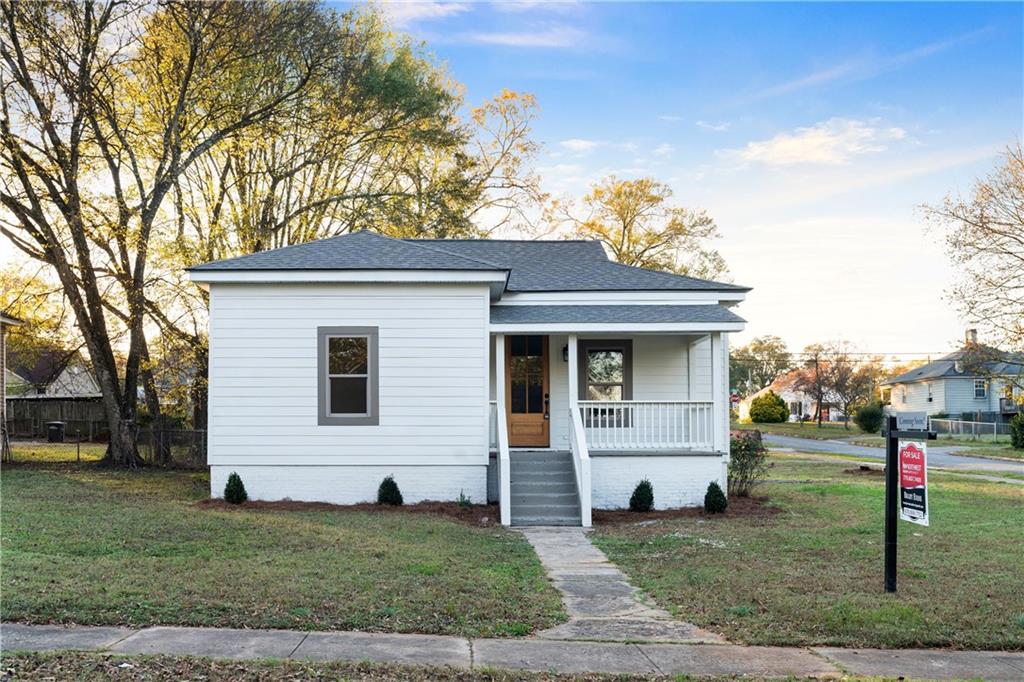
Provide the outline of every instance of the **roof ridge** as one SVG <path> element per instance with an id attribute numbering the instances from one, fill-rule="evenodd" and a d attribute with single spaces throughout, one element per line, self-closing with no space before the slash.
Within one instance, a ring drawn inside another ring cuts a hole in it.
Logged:
<path id="1" fill-rule="evenodd" d="M 495 242 L 518 243 L 600 243 L 599 240 L 581 239 L 514 239 L 500 238 L 496 239 L 488 238 L 400 238 L 405 241 L 422 242 Z"/>
<path id="2" fill-rule="evenodd" d="M 460 254 L 433 246 L 429 246 L 421 243 L 415 243 L 422 240 L 399 238 L 387 238 L 392 239 L 399 240 L 405 243 L 411 243 L 418 247 L 423 248 L 428 250 L 458 258 L 461 260 L 467 260 L 479 264 L 489 266 L 502 271 L 511 272 L 510 268 L 485 260 Z M 445 241 L 443 240 L 428 240 L 431 241 Z"/>

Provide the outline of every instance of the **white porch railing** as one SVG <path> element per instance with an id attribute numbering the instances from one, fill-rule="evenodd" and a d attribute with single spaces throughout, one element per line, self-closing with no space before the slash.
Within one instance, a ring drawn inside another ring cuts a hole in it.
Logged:
<path id="1" fill-rule="evenodd" d="M 679 449 L 712 450 L 714 446 L 714 410 L 712 401 L 579 401 L 581 421 L 585 432 L 586 444 L 590 450 L 670 450 Z"/>
<path id="2" fill-rule="evenodd" d="M 569 412 L 569 439 L 580 506 L 582 527 L 592 527 L 592 511 L 591 466 L 587 443 L 584 433 L 583 424 L 580 413 L 570 407 Z"/>
<path id="3" fill-rule="evenodd" d="M 497 449 L 497 465 L 499 485 L 499 504 L 500 522 L 506 526 L 511 525 L 511 469 L 508 437 L 507 416 L 504 410 L 497 409 L 497 401 L 491 401 L 491 408 L 494 442 Z"/>

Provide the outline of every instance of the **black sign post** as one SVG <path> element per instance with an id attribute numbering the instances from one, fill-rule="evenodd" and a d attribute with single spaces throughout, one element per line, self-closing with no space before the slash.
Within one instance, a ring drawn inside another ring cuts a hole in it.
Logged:
<path id="1" fill-rule="evenodd" d="M 936 434 L 927 430 L 926 419 L 922 413 L 912 413 L 904 415 L 890 415 L 886 417 L 886 425 L 883 434 L 886 440 L 885 497 L 884 584 L 886 593 L 895 593 L 897 589 L 897 542 L 898 496 L 900 494 L 899 443 L 900 438 L 919 441 L 936 439 Z"/>

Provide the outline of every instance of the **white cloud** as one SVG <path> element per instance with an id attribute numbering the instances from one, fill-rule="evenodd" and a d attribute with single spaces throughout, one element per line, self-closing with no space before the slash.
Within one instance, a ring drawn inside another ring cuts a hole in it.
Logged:
<path id="1" fill-rule="evenodd" d="M 653 150 L 653 154 L 657 156 L 667 156 L 672 154 L 676 151 L 674 146 L 668 143 L 663 143 Z"/>
<path id="2" fill-rule="evenodd" d="M 888 142 L 905 138 L 905 131 L 897 127 L 881 127 L 874 121 L 863 121 L 841 118 L 833 118 L 810 127 L 797 128 L 794 132 L 781 133 L 767 140 L 749 142 L 743 149 L 726 152 L 726 156 L 736 156 L 745 161 L 777 166 L 801 164 L 826 164 L 833 165 L 846 163 L 854 156 L 885 151 Z"/>
<path id="3" fill-rule="evenodd" d="M 545 11 L 557 13 L 564 13 L 579 10 L 583 4 L 575 0 L 505 0 L 503 1 L 493 2 L 492 5 L 497 11 L 506 12 L 530 12 Z"/>
<path id="4" fill-rule="evenodd" d="M 525 32 L 473 32 L 464 34 L 460 37 L 467 42 L 510 47 L 529 48 L 570 48 L 581 44 L 586 35 L 583 31 L 569 26 L 554 26 L 544 30 Z"/>
<path id="5" fill-rule="evenodd" d="M 677 115 L 663 114 L 658 116 L 658 119 L 662 121 L 667 122 L 673 123 L 681 121 L 682 117 Z"/>
<path id="6" fill-rule="evenodd" d="M 697 120 L 695 126 L 704 130 L 715 132 L 727 132 L 731 127 L 731 123 L 726 121 L 716 122 L 708 122 L 701 120 Z"/>
<path id="7" fill-rule="evenodd" d="M 387 0 L 381 6 L 383 11 L 395 26 L 404 27 L 416 21 L 443 18 L 455 15 L 470 10 L 469 5 L 464 3 L 410 0 Z"/>
<path id="8" fill-rule="evenodd" d="M 597 141 L 575 138 L 564 140 L 558 143 L 560 146 L 572 152 L 580 154 L 588 152 L 598 147 L 601 144 Z"/>

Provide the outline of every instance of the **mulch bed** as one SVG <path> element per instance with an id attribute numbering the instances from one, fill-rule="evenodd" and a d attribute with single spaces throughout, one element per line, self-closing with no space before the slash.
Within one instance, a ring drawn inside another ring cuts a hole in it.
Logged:
<path id="1" fill-rule="evenodd" d="M 499 512 L 498 505 L 481 505 L 477 504 L 461 505 L 455 502 L 425 501 L 413 504 L 399 506 L 379 505 L 375 503 L 362 503 L 350 505 L 341 505 L 322 502 L 310 502 L 289 500 L 271 501 L 260 501 L 250 500 L 238 505 L 230 504 L 221 499 L 204 499 L 195 503 L 196 507 L 226 511 L 296 511 L 300 512 L 331 511 L 353 511 L 384 514 L 391 513 L 402 513 L 425 514 L 446 517 L 470 526 L 490 526 L 497 525 L 499 521 Z"/>
<path id="2" fill-rule="evenodd" d="M 649 512 L 634 512 L 627 509 L 593 509 L 592 518 L 595 525 L 626 525 L 651 520 L 668 520 L 680 518 L 754 517 L 769 517 L 782 512 L 780 508 L 769 505 L 767 497 L 732 497 L 725 512 L 721 514 L 706 514 L 702 507 L 692 507 L 661 510 L 653 510 Z"/>

